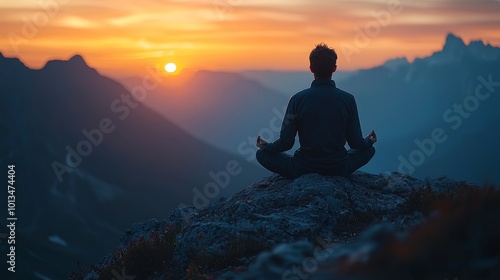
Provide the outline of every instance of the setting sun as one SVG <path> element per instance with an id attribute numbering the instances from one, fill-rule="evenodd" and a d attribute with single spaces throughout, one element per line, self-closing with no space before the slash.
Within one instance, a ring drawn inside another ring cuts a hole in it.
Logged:
<path id="1" fill-rule="evenodd" d="M 167 63 L 164 68 L 165 68 L 166 72 L 171 73 L 175 72 L 177 68 L 176 66 L 177 65 L 171 62 L 169 63 Z"/>

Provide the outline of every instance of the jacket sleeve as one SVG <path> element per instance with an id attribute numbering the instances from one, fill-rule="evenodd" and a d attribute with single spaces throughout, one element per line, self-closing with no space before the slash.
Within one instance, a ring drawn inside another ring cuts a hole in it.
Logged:
<path id="1" fill-rule="evenodd" d="M 295 108 L 295 103 L 293 98 L 291 98 L 288 104 L 286 111 L 281 128 L 280 136 L 277 140 L 272 143 L 267 144 L 263 149 L 270 153 L 279 153 L 290 150 L 293 146 L 295 142 L 295 137 L 297 133 L 297 126 L 296 121 L 297 123 L 296 116 L 297 116 Z"/>
<path id="2" fill-rule="evenodd" d="M 350 148 L 355 149 L 365 149 L 370 148 L 373 144 L 371 140 L 363 138 L 361 130 L 360 122 L 357 107 L 356 100 L 352 97 L 350 104 L 351 111 L 350 116 L 347 122 L 346 129 L 346 139 L 348 144 Z"/>

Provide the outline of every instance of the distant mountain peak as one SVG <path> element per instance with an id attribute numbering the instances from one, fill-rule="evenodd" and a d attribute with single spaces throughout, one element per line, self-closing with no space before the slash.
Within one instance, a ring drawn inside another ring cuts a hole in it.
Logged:
<path id="1" fill-rule="evenodd" d="M 483 47 L 490 46 L 491 48 L 491 45 L 485 45 L 483 41 L 481 40 L 473 40 L 469 43 L 469 47 Z"/>
<path id="2" fill-rule="evenodd" d="M 396 71 L 401 67 L 410 65 L 410 63 L 406 57 L 401 57 L 397 58 L 391 59 L 385 62 L 382 66 L 386 68 L 388 68 L 394 71 Z"/>
<path id="3" fill-rule="evenodd" d="M 441 65 L 453 62 L 459 62 L 465 57 L 482 61 L 493 61 L 500 58 L 500 49 L 489 44 L 484 44 L 484 42 L 480 40 L 472 40 L 467 46 L 464 42 L 463 39 L 450 32 L 446 38 L 446 40 L 442 50 L 436 52 L 431 56 L 421 60 L 433 65 Z"/>
<path id="4" fill-rule="evenodd" d="M 461 39 L 462 38 L 458 36 L 451 32 L 449 33 L 448 33 L 446 37 L 446 41 L 453 40 L 457 40 L 464 41 Z"/>
<path id="5" fill-rule="evenodd" d="M 95 70 L 89 66 L 81 55 L 77 54 L 73 56 L 68 60 L 52 60 L 48 61 L 44 67 L 44 69 L 48 69 L 54 67 L 58 68 L 62 67 L 62 68 L 66 69 L 70 68 L 76 70 L 86 70 L 90 69 Z"/>
<path id="6" fill-rule="evenodd" d="M 0 52 L 0 61 L 3 65 L 7 65 L 7 67 L 15 67 L 26 68 L 26 67 L 23 62 L 22 62 L 16 57 L 8 57 L 4 56 L 2 52 Z M 2 66 L 1 64 L 0 66 Z"/>
<path id="7" fill-rule="evenodd" d="M 445 44 L 442 50 L 446 52 L 449 51 L 455 52 L 460 51 L 466 48 L 466 45 L 463 40 L 459 37 L 453 34 L 454 33 L 449 33 L 446 38 Z"/>
<path id="8" fill-rule="evenodd" d="M 84 59 L 81 55 L 77 54 L 73 56 L 67 61 L 71 63 L 78 64 L 88 66 Z"/>

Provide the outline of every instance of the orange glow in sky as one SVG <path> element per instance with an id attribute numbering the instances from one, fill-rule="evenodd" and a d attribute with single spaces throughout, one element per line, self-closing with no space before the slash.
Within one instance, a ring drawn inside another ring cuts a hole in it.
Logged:
<path id="1" fill-rule="evenodd" d="M 460 1 L 442 0 L 411 1 L 399 0 L 351 0 L 335 1 L 313 0 L 277 0 L 273 1 L 255 0 L 141 0 L 23 0 L 19 1 L 1 1 L 0 6 L 0 51 L 7 57 L 19 57 L 28 67 L 41 68 L 49 59 L 67 59 L 75 54 L 81 54 L 91 66 L 105 73 L 116 75 L 133 75 L 142 73 L 147 66 L 162 65 L 175 60 L 178 69 L 235 71 L 251 69 L 307 70 L 309 52 L 318 42 L 324 42 L 336 49 L 339 56 L 339 70 L 350 70 L 375 66 L 391 58 L 406 56 L 410 59 L 429 55 L 441 48 L 447 33 L 452 32 L 467 41 L 481 39 L 493 45 L 500 45 L 500 0 L 464 0 Z"/>

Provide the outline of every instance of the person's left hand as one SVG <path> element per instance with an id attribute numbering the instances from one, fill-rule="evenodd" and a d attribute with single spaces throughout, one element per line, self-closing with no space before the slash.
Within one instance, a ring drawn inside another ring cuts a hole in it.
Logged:
<path id="1" fill-rule="evenodd" d="M 259 135 L 257 139 L 256 147 L 257 146 L 259 148 L 263 148 L 269 143 L 263 139 L 261 139 L 263 138 Z"/>
<path id="2" fill-rule="evenodd" d="M 365 138 L 369 139 L 372 143 L 373 144 L 375 144 L 377 141 L 377 136 L 374 130 L 372 130 L 370 134 Z"/>

